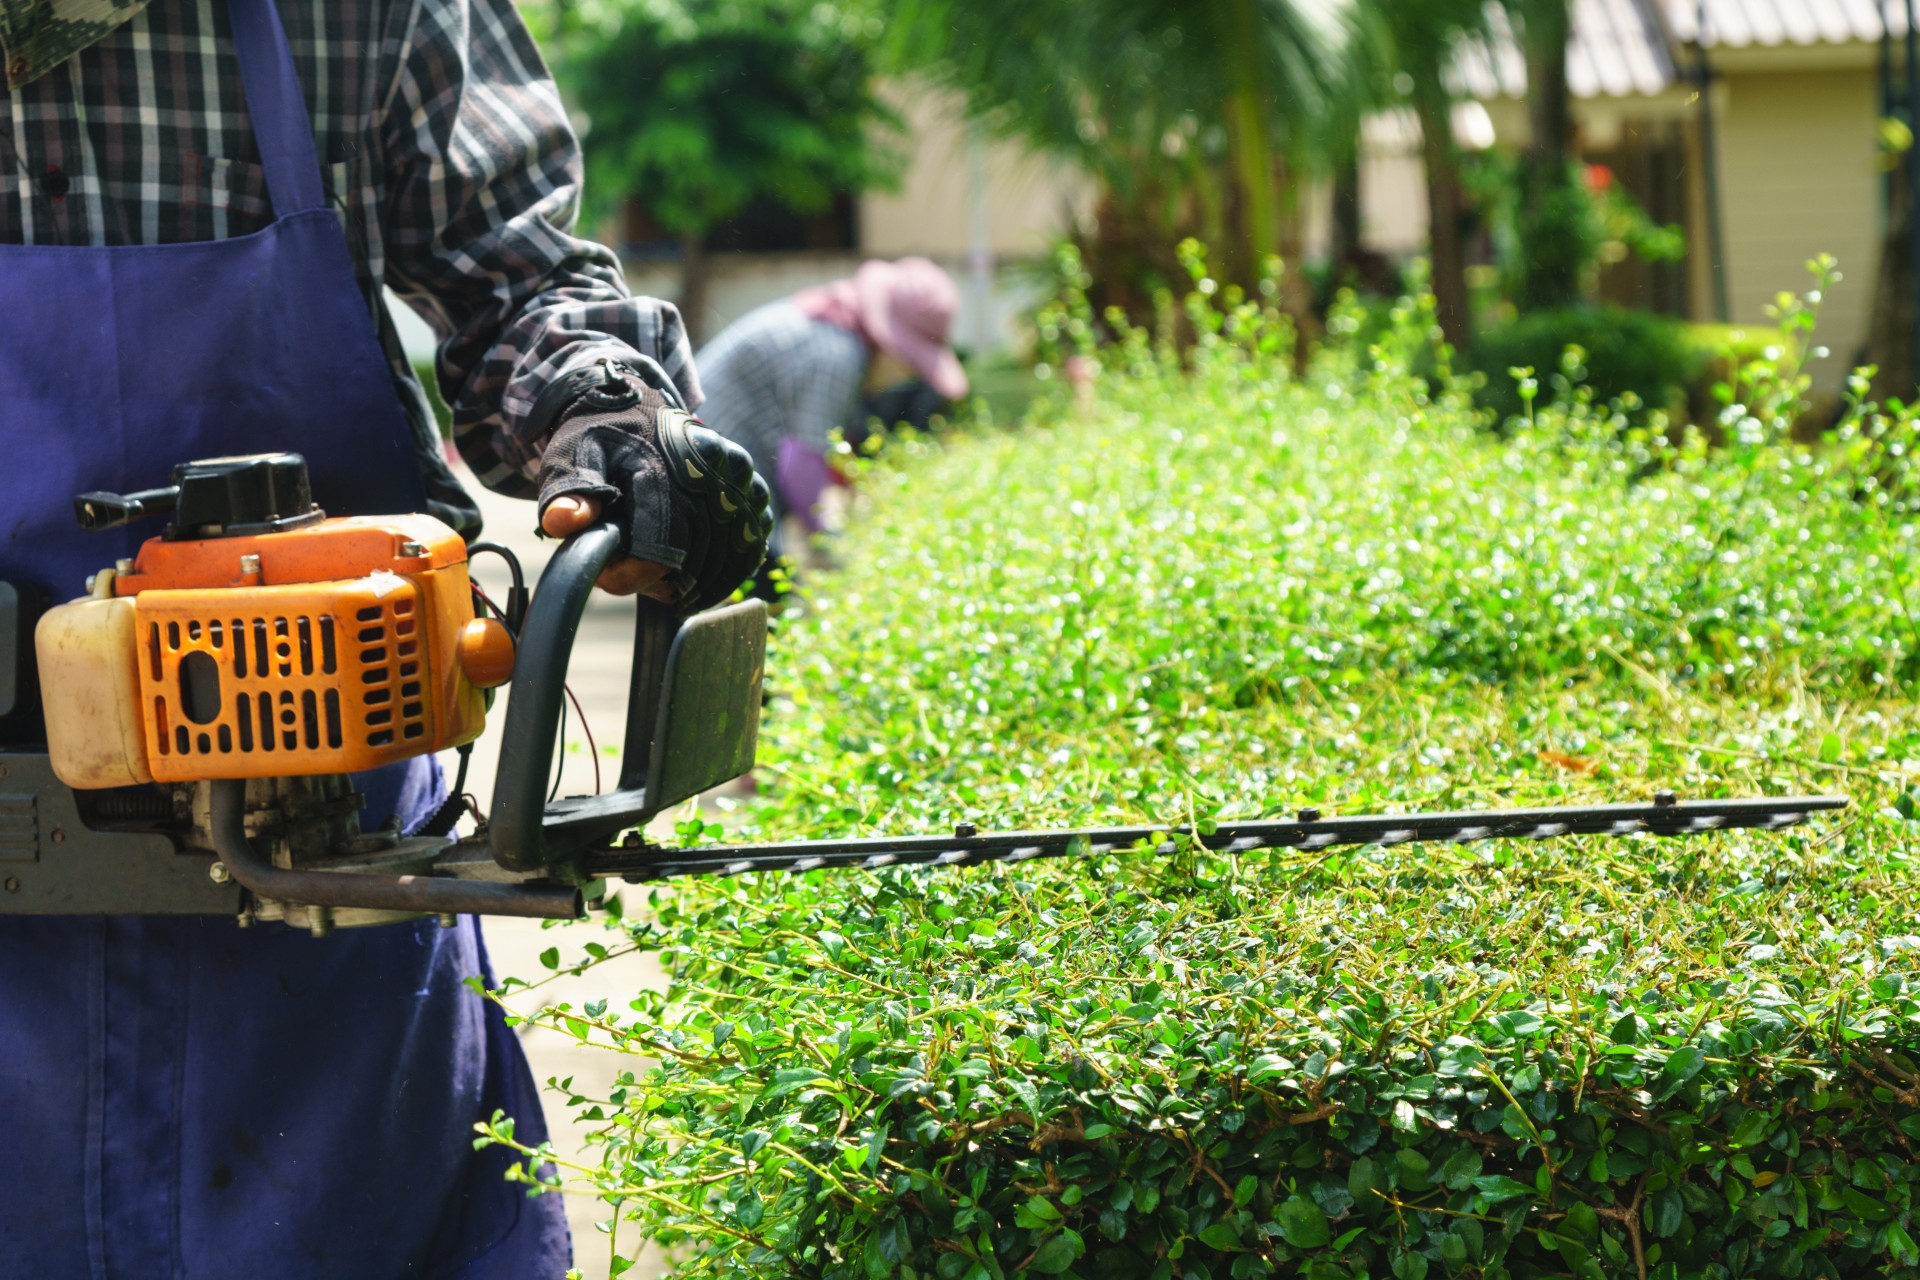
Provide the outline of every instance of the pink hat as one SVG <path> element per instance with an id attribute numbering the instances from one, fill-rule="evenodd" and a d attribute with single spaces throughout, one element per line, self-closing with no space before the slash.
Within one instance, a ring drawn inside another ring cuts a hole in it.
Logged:
<path id="1" fill-rule="evenodd" d="M 959 299 L 957 287 L 944 271 L 926 258 L 911 257 L 892 262 L 873 260 L 862 264 L 853 277 L 862 323 L 869 340 L 909 364 L 939 395 L 956 402 L 966 397 L 970 384 L 948 341 Z"/>

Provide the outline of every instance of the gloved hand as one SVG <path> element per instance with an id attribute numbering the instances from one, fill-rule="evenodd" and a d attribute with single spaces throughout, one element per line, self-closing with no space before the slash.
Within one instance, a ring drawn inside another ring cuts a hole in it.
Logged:
<path id="1" fill-rule="evenodd" d="M 670 380 L 652 361 L 609 361 L 562 376 L 536 402 L 530 427 L 551 432 L 543 454 L 539 500 L 542 527 L 549 533 L 572 533 L 593 523 L 602 512 L 622 529 L 627 553 L 641 564 L 632 570 L 617 565 L 602 576 L 601 586 L 623 593 L 638 589 L 695 612 L 722 601 L 762 564 L 772 524 L 771 493 L 744 450 L 707 428 L 685 411 Z"/>

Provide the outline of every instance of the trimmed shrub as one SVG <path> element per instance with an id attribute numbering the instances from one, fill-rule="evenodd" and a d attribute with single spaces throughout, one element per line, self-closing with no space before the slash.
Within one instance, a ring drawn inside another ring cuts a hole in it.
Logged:
<path id="1" fill-rule="evenodd" d="M 1477 398 L 1504 424 L 1527 414 L 1529 408 L 1513 369 L 1531 369 L 1542 386 L 1535 404 L 1558 402 L 1580 390 L 1604 406 L 1630 394 L 1643 406 L 1665 410 L 1685 407 L 1678 403 L 1706 362 L 1680 323 L 1651 312 L 1613 307 L 1579 307 L 1530 313 L 1481 333 L 1473 340 L 1469 364 L 1486 378 Z M 1571 369 L 1567 364 L 1568 347 L 1579 348 Z"/>
<path id="2" fill-rule="evenodd" d="M 1486 436 L 1462 393 L 1433 398 L 1405 370 L 1432 318 L 1412 303 L 1367 351 L 1337 345 L 1297 380 L 1274 316 L 1202 294 L 1187 307 L 1201 341 L 1183 357 L 1124 332 L 1089 404 L 1044 406 L 1021 432 L 976 431 L 890 449 L 863 479 L 870 506 L 845 540 L 845 566 L 779 621 L 758 803 L 737 815 L 729 839 L 1124 821 L 1186 825 L 1313 804 L 1330 812 L 1632 799 L 1665 785 L 1692 796 L 1849 788 L 1859 803 L 1844 820 L 1784 833 L 1215 855 L 1192 850 L 975 869 L 746 877 L 635 891 L 604 942 L 577 931 L 546 962 L 570 970 L 617 949 L 657 953 L 672 990 L 570 1009 L 506 982 L 508 1008 L 630 1058 L 611 1093 L 566 1092 L 597 1132 L 599 1162 L 566 1175 L 694 1277 L 1193 1278 L 1912 1277 L 1920 1120 L 1920 955 L 1911 846 L 1920 727 L 1904 692 L 1920 643 L 1906 611 L 1917 524 L 1898 476 L 1911 424 L 1856 418 L 1819 454 L 1768 436 L 1719 456 L 1669 448 L 1580 397 L 1507 441 Z M 716 835 L 691 816 L 683 840 Z"/>

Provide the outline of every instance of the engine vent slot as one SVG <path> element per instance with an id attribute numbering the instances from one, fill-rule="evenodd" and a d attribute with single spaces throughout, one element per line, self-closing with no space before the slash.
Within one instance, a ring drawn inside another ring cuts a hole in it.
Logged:
<path id="1" fill-rule="evenodd" d="M 146 713 L 148 762 L 158 781 L 356 772 L 474 736 L 485 707 L 477 691 L 439 676 L 435 646 L 440 617 L 460 618 L 472 598 L 463 565 L 413 575 L 377 574 L 365 579 L 244 589 L 154 589 L 137 596 L 138 675 Z"/>

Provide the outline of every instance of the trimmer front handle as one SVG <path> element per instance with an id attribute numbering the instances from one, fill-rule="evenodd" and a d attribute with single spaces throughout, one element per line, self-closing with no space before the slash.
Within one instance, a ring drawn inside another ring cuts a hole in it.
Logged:
<path id="1" fill-rule="evenodd" d="M 617 788 L 608 794 L 547 801 L 563 714 L 567 668 L 585 609 L 600 573 L 621 553 L 619 532 L 605 522 L 566 539 L 543 570 L 521 629 L 488 826 L 489 843 L 496 863 L 513 872 L 531 872 L 569 862 L 670 806 L 751 769 L 757 738 L 766 620 L 765 604 L 749 600 L 684 618 L 672 607 L 642 596 L 638 600 L 627 720 Z"/>

